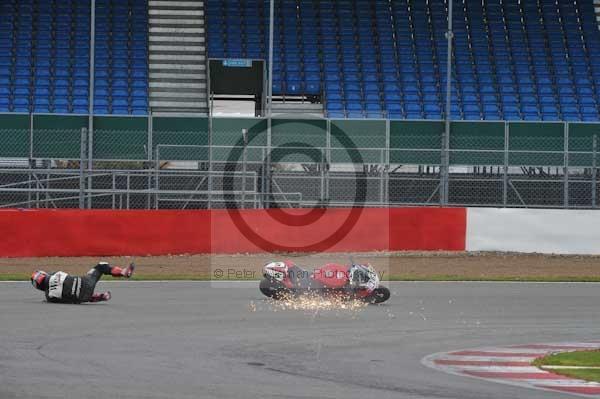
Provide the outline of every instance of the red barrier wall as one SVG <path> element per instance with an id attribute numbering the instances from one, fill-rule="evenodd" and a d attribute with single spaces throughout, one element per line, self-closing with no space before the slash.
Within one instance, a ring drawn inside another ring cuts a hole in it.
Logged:
<path id="1" fill-rule="evenodd" d="M 79 210 L 2 210 L 0 214 L 0 231 L 4 232 L 0 244 L 0 256 L 9 257 L 73 256 L 138 255 L 149 255 L 210 252 L 210 227 L 210 216 L 208 212 L 139 211 Z"/>
<path id="2" fill-rule="evenodd" d="M 45 210 L 0 210 L 0 230 L 3 234 L 0 243 L 0 257 L 147 255 L 198 253 L 313 252 L 349 252 L 396 250 L 465 250 L 466 209 L 417 208 L 343 209 L 326 209 L 249 210 L 177 211 Z"/>
<path id="3" fill-rule="evenodd" d="M 438 250 L 465 251 L 467 208 L 390 208 L 390 250 L 418 250 L 433 251 Z"/>

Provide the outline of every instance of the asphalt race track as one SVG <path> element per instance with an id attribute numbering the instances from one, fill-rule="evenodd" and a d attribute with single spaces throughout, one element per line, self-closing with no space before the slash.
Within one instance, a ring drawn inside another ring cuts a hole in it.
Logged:
<path id="1" fill-rule="evenodd" d="M 600 284 L 456 283 L 391 283 L 392 297 L 387 304 L 356 310 L 328 310 L 322 311 L 284 310 L 265 301 L 257 290 L 257 283 L 246 283 L 239 287 L 213 287 L 207 282 L 100 282 L 98 289 L 111 289 L 114 298 L 108 303 L 80 305 L 50 305 L 27 283 L 0 283 L 0 398 L 345 398 L 454 398 L 458 399 L 531 398 L 558 398 L 567 396 L 449 375 L 425 367 L 420 363 L 423 357 L 432 353 L 480 346 L 598 339 L 600 315 Z"/>

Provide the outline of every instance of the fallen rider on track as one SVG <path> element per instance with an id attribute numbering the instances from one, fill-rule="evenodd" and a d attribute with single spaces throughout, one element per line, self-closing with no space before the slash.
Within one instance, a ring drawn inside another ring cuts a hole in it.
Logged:
<path id="1" fill-rule="evenodd" d="M 84 276 L 73 276 L 61 271 L 48 273 L 40 270 L 33 272 L 31 276 L 31 283 L 37 289 L 45 292 L 47 302 L 77 304 L 87 302 L 95 302 L 108 301 L 111 297 L 110 291 L 99 293 L 94 293 L 95 286 L 103 275 L 110 275 L 114 277 L 121 277 L 130 278 L 133 274 L 135 266 L 132 262 L 127 268 L 123 268 L 116 266 L 111 266 L 105 262 L 100 262 Z"/>

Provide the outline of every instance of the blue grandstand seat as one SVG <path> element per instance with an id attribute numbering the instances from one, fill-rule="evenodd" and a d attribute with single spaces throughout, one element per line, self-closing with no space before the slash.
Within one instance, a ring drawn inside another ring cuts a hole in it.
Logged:
<path id="1" fill-rule="evenodd" d="M 417 2 L 376 0 L 373 6 L 366 2 L 319 1 L 299 0 L 295 2 L 281 2 L 276 5 L 277 24 L 275 46 L 279 54 L 294 53 L 293 57 L 276 58 L 276 69 L 281 72 L 280 80 L 289 82 L 288 73 L 301 74 L 295 79 L 303 82 L 300 91 L 318 93 L 317 87 L 307 84 L 307 72 L 311 73 L 311 82 L 319 82 L 324 97 L 332 103 L 326 106 L 327 112 L 375 117 L 377 107 L 383 106 L 389 115 L 400 118 L 439 118 L 442 113 L 438 105 L 444 102 L 444 93 L 440 88 L 444 83 L 446 1 Z M 455 10 L 455 72 L 458 89 L 452 100 L 465 106 L 453 106 L 453 115 L 468 119 L 525 119 L 532 120 L 579 119 L 591 120 L 598 115 L 600 79 L 600 34 L 594 21 L 592 5 L 579 1 L 559 0 L 484 2 L 465 0 Z M 209 0 L 207 4 L 209 52 L 213 57 L 247 54 L 249 47 L 256 46 L 263 58 L 268 33 L 260 28 L 266 24 L 266 3 L 261 1 L 229 2 Z M 274 94 L 298 94 L 297 86 L 275 84 Z M 302 37 L 310 39 L 311 46 L 303 46 Z M 376 105 L 375 94 L 384 102 Z M 365 83 L 374 84 L 367 92 Z M 224 26 L 235 24 L 231 31 Z M 232 34 L 239 36 L 230 41 Z"/>
<path id="2" fill-rule="evenodd" d="M 89 58 L 90 0 L 46 0 L 30 1 L 4 0 L 0 22 L 0 93 L 12 87 L 13 96 L 1 96 L 0 110 L 18 112 L 88 113 Z M 125 2 L 118 0 L 96 0 L 97 31 L 96 36 L 96 83 L 98 87 L 95 98 L 97 105 L 94 110 L 103 113 L 110 113 L 110 83 L 113 79 L 121 77 L 126 82 L 129 77 L 146 82 L 147 56 L 147 0 L 132 0 Z"/>
<path id="3" fill-rule="evenodd" d="M 276 2 L 275 57 L 273 93 L 277 95 L 321 95 L 329 115 L 376 118 L 385 112 L 396 118 L 419 118 L 438 119 L 443 116 L 446 41 L 444 37 L 447 1 L 376 0 L 351 2 L 338 0 L 298 0 L 291 2 Z M 551 0 L 486 2 L 463 0 L 454 10 L 455 45 L 453 66 L 454 84 L 452 116 L 465 119 L 570 120 L 598 121 L 600 110 L 600 37 L 591 1 Z M 88 104 L 90 0 L 4 0 L 0 9 L 0 111 L 82 113 Z M 148 104 L 147 43 L 147 0 L 96 0 L 96 64 L 94 110 L 99 113 L 144 114 Z M 261 0 L 206 0 L 208 56 L 265 58 L 268 39 L 268 2 Z"/>

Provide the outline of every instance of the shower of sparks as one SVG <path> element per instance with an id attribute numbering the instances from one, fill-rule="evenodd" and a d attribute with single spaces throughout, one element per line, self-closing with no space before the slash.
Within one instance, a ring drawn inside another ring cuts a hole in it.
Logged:
<path id="1" fill-rule="evenodd" d="M 304 311 L 312 313 L 317 313 L 321 311 L 332 311 L 354 313 L 361 311 L 367 307 L 368 303 L 362 300 L 349 298 L 345 296 L 331 295 L 305 294 L 286 297 L 278 300 L 270 299 L 268 302 L 272 311 L 284 311 L 288 310 L 295 311 Z"/>

